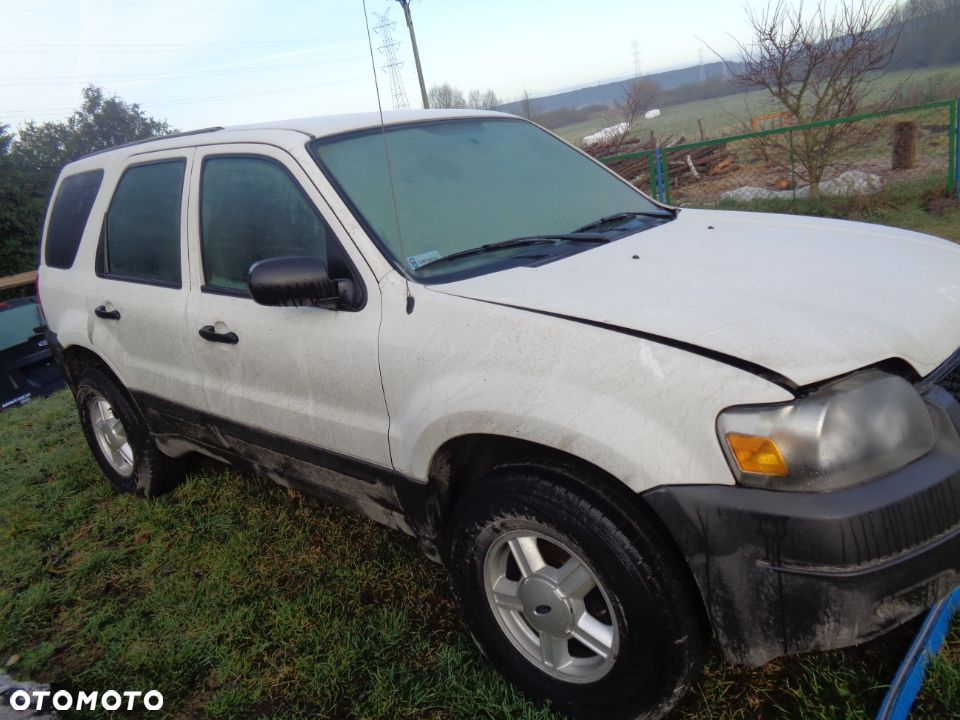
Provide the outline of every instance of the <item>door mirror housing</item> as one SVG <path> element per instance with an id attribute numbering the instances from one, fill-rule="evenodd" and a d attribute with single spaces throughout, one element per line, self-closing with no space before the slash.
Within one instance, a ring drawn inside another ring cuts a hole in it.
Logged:
<path id="1" fill-rule="evenodd" d="M 254 301 L 264 306 L 298 307 L 302 306 L 333 309 L 355 305 L 355 293 L 353 280 L 347 279 L 331 279 L 324 261 L 314 256 L 290 256 L 264 259 L 253 264 L 250 268 L 248 276 L 248 288 Z"/>

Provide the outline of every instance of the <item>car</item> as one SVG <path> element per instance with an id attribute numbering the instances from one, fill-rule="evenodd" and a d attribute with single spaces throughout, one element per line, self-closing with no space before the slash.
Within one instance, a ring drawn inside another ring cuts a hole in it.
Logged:
<path id="1" fill-rule="evenodd" d="M 338 116 L 205 130 L 135 143 L 85 157 L 62 169 L 47 216 L 39 275 L 50 345 L 65 371 L 92 454 L 116 490 L 151 497 L 183 480 L 185 458 L 194 452 L 236 464 L 415 536 L 428 557 L 445 565 L 468 628 L 490 662 L 525 692 L 577 717 L 661 717 L 696 679 L 711 636 L 729 661 L 756 667 L 782 655 L 861 644 L 911 619 L 959 585 L 960 562 L 960 250 L 944 240 L 896 229 L 824 219 L 676 208 L 656 202 L 585 154 L 527 120 L 490 111 L 405 111 Z"/>
<path id="2" fill-rule="evenodd" d="M 34 295 L 0 301 L 0 411 L 23 405 L 33 399 L 47 396 L 65 387 L 63 376 L 53 357 L 44 334 L 46 326 L 41 307 Z"/>

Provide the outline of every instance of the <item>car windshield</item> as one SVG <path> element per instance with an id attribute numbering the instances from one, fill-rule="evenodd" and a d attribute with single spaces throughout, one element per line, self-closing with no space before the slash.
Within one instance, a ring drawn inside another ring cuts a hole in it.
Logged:
<path id="1" fill-rule="evenodd" d="M 414 278 L 425 279 L 461 270 L 467 265 L 480 272 L 516 264 L 526 258 L 584 250 L 597 244 L 558 241 L 537 246 L 535 254 L 529 245 L 509 246 L 456 258 L 456 262 L 431 263 L 440 257 L 520 237 L 565 234 L 594 223 L 600 218 L 621 213 L 653 213 L 662 217 L 665 212 L 636 190 L 562 142 L 527 121 L 498 118 L 468 118 L 401 125 L 316 140 L 310 146 L 321 167 L 388 255 Z M 394 182 L 393 194 L 389 183 L 385 147 L 389 150 L 390 169 Z"/>

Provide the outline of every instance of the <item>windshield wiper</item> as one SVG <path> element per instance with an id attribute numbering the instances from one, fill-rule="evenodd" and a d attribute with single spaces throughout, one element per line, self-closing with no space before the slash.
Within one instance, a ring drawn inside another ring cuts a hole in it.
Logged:
<path id="1" fill-rule="evenodd" d="M 429 260 L 417 267 L 416 271 L 447 261 L 469 256 L 482 254 L 503 249 L 544 244 L 554 244 L 558 241 L 583 242 L 598 244 L 603 244 L 611 241 L 607 236 L 597 233 L 587 233 L 578 231 L 573 233 L 547 234 L 520 237 L 483 245 L 478 247 L 460 251 L 441 257 Z"/>
<path id="2" fill-rule="evenodd" d="M 585 225 L 574 231 L 576 233 L 584 232 L 608 223 L 640 217 L 672 219 L 676 218 L 677 210 L 665 210 L 663 211 L 625 211 L 606 216 Z"/>

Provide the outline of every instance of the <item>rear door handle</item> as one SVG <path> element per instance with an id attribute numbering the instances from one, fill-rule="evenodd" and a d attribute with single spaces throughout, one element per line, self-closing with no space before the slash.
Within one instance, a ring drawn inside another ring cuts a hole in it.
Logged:
<path id="1" fill-rule="evenodd" d="M 115 320 L 119 320 L 121 316 L 119 311 L 115 309 L 111 310 L 107 310 L 105 305 L 102 305 L 95 308 L 95 313 L 97 317 L 104 319 Z"/>
<path id="2" fill-rule="evenodd" d="M 199 329 L 199 335 L 204 339 L 213 342 L 228 344 L 237 344 L 239 339 L 235 332 L 217 333 L 212 325 L 207 325 Z"/>

